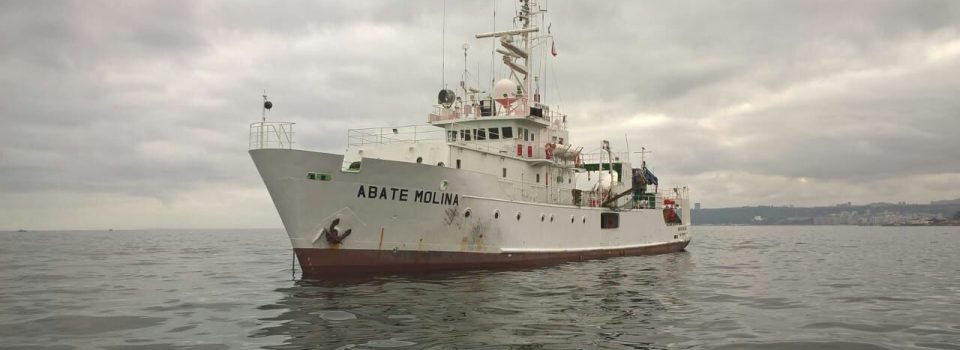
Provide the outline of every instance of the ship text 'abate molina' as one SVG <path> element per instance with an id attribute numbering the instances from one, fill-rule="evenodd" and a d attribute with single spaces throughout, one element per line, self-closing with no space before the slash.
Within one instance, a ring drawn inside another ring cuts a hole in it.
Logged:
<path id="1" fill-rule="evenodd" d="M 365 186 L 360 184 L 357 194 L 357 198 L 362 198 L 388 200 L 406 202 L 410 200 L 409 193 L 411 191 L 405 188 L 387 187 L 380 187 L 371 185 Z M 412 202 L 445 205 L 459 205 L 459 195 L 454 193 L 441 192 L 421 190 L 414 190 L 413 195 Z"/>

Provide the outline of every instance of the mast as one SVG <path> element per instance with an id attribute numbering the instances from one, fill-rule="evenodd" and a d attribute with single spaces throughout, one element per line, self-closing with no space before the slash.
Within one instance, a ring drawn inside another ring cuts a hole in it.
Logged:
<path id="1" fill-rule="evenodd" d="M 530 76 L 532 72 L 532 63 L 529 55 L 531 54 L 531 41 L 530 32 L 524 32 L 523 34 L 524 49 L 528 55 L 528 57 L 524 59 L 526 73 L 523 78 L 523 96 L 525 109 L 524 113 L 528 112 L 530 107 L 531 85 Z M 520 18 L 524 29 L 530 28 L 530 9 L 529 0 L 520 0 L 521 2 Z"/>
<path id="2" fill-rule="evenodd" d="M 540 31 L 538 27 L 532 25 L 531 18 L 531 0 L 520 0 L 521 6 L 517 17 L 521 24 L 521 28 L 517 29 L 477 34 L 476 39 L 489 38 L 498 38 L 501 47 L 494 50 L 503 55 L 503 63 L 511 69 L 511 76 L 516 77 L 520 81 L 519 87 L 520 93 L 517 97 L 524 101 L 519 105 L 528 109 L 530 105 L 532 68 L 531 51 L 534 45 L 532 33 Z M 514 45 L 514 36 L 519 36 L 520 42 Z M 522 66 L 517 60 L 523 60 Z"/>

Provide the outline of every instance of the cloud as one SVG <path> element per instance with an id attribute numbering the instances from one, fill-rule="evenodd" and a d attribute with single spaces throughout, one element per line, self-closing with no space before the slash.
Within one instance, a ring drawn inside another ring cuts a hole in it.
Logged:
<path id="1" fill-rule="evenodd" d="M 440 85 L 457 86 L 463 66 L 462 43 L 470 43 L 467 66 L 484 89 L 491 78 L 490 40 L 474 40 L 472 34 L 494 30 L 489 1 L 447 3 L 443 62 L 440 51 L 444 7 L 433 1 L 387 2 L 208 2 L 204 1 L 70 2 L 5 1 L 0 8 L 0 156 L 0 229 L 37 228 L 157 227 L 276 226 L 280 224 L 246 151 L 247 125 L 259 118 L 260 95 L 265 88 L 276 105 L 270 117 L 296 122 L 298 146 L 334 153 L 344 150 L 346 128 L 423 123 Z M 646 146 L 650 163 L 665 182 L 688 184 L 695 189 L 694 196 L 708 206 L 768 204 L 824 204 L 886 200 L 923 201 L 959 197 L 960 141 L 951 132 L 960 126 L 960 104 L 954 95 L 960 85 L 960 5 L 952 1 L 853 1 L 735 2 L 658 1 L 654 2 L 550 3 L 549 13 L 559 55 L 536 69 L 545 81 L 543 92 L 549 104 L 569 114 L 573 140 L 591 150 L 606 138 L 625 151 L 627 134 L 632 151 Z M 513 3 L 499 2 L 496 27 L 509 27 Z M 127 217 L 119 223 L 102 218 Z"/>

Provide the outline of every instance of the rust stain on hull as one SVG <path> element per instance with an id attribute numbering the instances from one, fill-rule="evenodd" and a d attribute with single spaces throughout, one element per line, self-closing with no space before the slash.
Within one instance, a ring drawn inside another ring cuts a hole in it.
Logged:
<path id="1" fill-rule="evenodd" d="M 542 266 L 571 261 L 577 261 L 625 256 L 664 254 L 683 251 L 690 241 L 684 241 L 635 248 L 570 252 L 518 253 L 482 253 L 423 251 L 404 251 L 382 252 L 378 250 L 360 250 L 309 248 L 298 248 L 294 249 L 303 271 L 304 278 L 373 274 L 402 273 L 451 270 L 487 269 Z"/>
<path id="2" fill-rule="evenodd" d="M 384 228 L 382 227 L 381 229 L 379 243 L 378 250 L 382 250 L 384 235 Z"/>

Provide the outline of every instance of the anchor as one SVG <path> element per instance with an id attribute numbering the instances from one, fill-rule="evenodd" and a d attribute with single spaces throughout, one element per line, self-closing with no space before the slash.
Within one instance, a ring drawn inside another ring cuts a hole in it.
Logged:
<path id="1" fill-rule="evenodd" d="M 335 218 L 331 223 L 329 227 L 323 229 L 322 233 L 330 244 L 339 244 L 347 237 L 351 234 L 352 229 L 348 229 L 341 235 L 337 226 L 341 220 L 339 218 Z"/>

